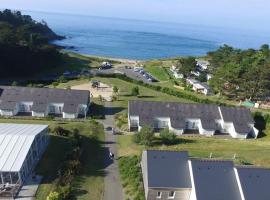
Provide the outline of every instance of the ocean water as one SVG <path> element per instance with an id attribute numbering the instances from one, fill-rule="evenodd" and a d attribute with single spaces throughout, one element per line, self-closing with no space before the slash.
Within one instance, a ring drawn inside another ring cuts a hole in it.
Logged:
<path id="1" fill-rule="evenodd" d="M 205 56 L 207 52 L 212 51 L 224 44 L 231 45 L 235 47 L 244 49 L 249 48 L 258 48 L 263 44 L 270 43 L 270 33 L 264 32 L 257 30 L 246 30 L 227 28 L 195 25 L 146 21 L 109 18 L 75 15 L 25 11 L 22 13 L 31 15 L 36 21 L 45 20 L 48 24 L 57 34 L 66 36 L 66 40 L 56 41 L 54 43 L 62 46 L 73 47 L 70 51 L 74 51 L 79 53 L 120 58 L 139 59 L 141 60 L 174 57 L 179 56 Z"/>

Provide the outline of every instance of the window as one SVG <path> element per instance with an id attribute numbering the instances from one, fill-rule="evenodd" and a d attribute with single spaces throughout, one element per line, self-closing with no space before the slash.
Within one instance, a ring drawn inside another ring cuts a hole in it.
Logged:
<path id="1" fill-rule="evenodd" d="M 137 127 L 138 125 L 138 121 L 136 120 L 131 120 L 131 124 L 130 122 L 131 126 L 132 127 Z"/>
<path id="2" fill-rule="evenodd" d="M 162 192 L 157 192 L 157 198 L 160 199 L 162 195 Z"/>
<path id="3" fill-rule="evenodd" d="M 186 128 L 187 130 L 189 126 L 189 122 L 186 122 L 185 126 Z"/>
<path id="4" fill-rule="evenodd" d="M 175 192 L 174 191 L 170 191 L 168 195 L 169 200 L 170 199 L 174 199 L 175 195 Z"/>
<path id="5" fill-rule="evenodd" d="M 160 127 L 163 128 L 168 128 L 168 122 L 166 121 L 160 121 Z"/>

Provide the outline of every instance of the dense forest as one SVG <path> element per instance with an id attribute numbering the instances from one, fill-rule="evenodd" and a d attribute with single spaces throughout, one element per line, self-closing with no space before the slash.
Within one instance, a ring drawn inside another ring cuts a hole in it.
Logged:
<path id="1" fill-rule="evenodd" d="M 270 96 L 270 54 L 269 45 L 262 45 L 260 49 L 256 50 L 252 49 L 242 50 L 238 49 L 225 45 L 216 51 L 207 53 L 211 64 L 211 73 L 213 73 L 213 77 L 210 81 L 210 84 L 216 93 L 219 93 L 226 96 L 230 98 L 238 99 L 242 99 L 249 98 L 256 100 L 260 99 L 264 99 Z"/>
<path id="2" fill-rule="evenodd" d="M 38 72 L 54 67 L 61 62 L 61 55 L 55 46 L 49 44 L 50 41 L 58 39 L 62 39 L 62 37 L 54 33 L 47 25 L 45 21 L 39 22 L 34 20 L 28 15 L 22 15 L 21 12 L 8 10 L 0 11 L 0 77 L 5 78 L 11 77 L 15 77 L 30 76 Z"/>

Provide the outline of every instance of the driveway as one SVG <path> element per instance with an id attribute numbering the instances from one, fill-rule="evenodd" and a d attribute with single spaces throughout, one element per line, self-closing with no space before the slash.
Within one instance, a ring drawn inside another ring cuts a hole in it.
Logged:
<path id="1" fill-rule="evenodd" d="M 105 134 L 105 147 L 106 151 L 104 160 L 105 170 L 105 177 L 104 181 L 105 183 L 104 196 L 103 200 L 124 200 L 123 189 L 121 183 L 119 172 L 117 151 L 116 136 L 112 134 L 112 131 L 107 131 L 106 129 Z M 105 119 L 100 121 L 104 126 L 105 127 L 113 127 L 114 125 L 114 115 L 113 115 L 110 102 L 105 102 Z M 109 154 L 110 150 L 115 155 L 115 159 L 114 160 L 110 159 Z"/>

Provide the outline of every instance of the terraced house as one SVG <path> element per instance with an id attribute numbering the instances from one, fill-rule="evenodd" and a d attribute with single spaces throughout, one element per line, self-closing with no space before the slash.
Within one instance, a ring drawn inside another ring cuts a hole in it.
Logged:
<path id="1" fill-rule="evenodd" d="M 258 130 L 254 126 L 254 122 L 249 109 L 238 107 L 228 107 L 206 104 L 187 104 L 171 102 L 161 102 L 139 101 L 130 101 L 128 107 L 128 122 L 130 131 L 139 131 L 144 126 L 148 125 L 152 127 L 156 130 L 167 128 L 178 135 L 186 134 L 190 132 L 194 133 L 198 133 L 202 135 L 211 136 L 219 134 L 227 134 L 234 138 L 244 139 L 250 137 L 257 138 L 258 134 Z"/>
<path id="2" fill-rule="evenodd" d="M 270 191 L 268 188 L 270 181 L 270 169 L 246 166 L 235 166 L 233 161 L 227 160 L 202 159 L 190 158 L 189 157 L 187 152 L 146 150 L 148 151 L 143 151 L 141 163 L 146 200 L 230 200 L 265 200 L 270 199 Z"/>
<path id="3" fill-rule="evenodd" d="M 4 86 L 0 86 L 0 115 L 5 116 L 26 115 L 36 117 L 44 117 L 48 115 L 52 115 L 68 119 L 72 119 L 80 117 L 80 116 L 85 117 L 88 111 L 90 103 L 90 91 L 76 90 L 57 89 L 43 88 L 36 88 L 20 87 Z"/>

